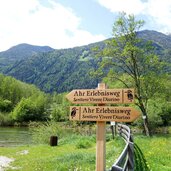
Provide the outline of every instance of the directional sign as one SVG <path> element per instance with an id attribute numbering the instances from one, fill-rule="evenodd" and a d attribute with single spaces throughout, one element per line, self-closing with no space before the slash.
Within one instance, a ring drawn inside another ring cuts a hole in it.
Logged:
<path id="1" fill-rule="evenodd" d="M 68 100 L 72 102 L 72 103 L 79 104 L 91 103 L 92 104 L 117 104 L 134 103 L 134 89 L 97 89 L 85 89 L 81 90 L 82 89 L 78 90 L 74 90 L 72 91 L 66 96 Z"/>
<path id="2" fill-rule="evenodd" d="M 71 106 L 70 109 L 70 120 L 87 121 L 108 121 L 125 122 L 132 122 L 137 118 L 138 118 L 140 114 L 139 111 L 138 111 L 131 107 L 122 107 L 104 106 Z"/>

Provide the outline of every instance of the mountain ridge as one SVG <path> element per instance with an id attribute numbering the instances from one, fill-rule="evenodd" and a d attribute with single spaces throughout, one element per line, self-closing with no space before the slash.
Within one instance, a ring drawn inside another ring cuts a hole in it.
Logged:
<path id="1" fill-rule="evenodd" d="M 73 89 L 88 88 L 95 88 L 100 80 L 101 79 L 95 78 L 92 79 L 89 73 L 91 69 L 97 68 L 97 62 L 95 58 L 95 52 L 91 50 L 97 46 L 103 49 L 105 45 L 105 41 L 100 41 L 100 42 L 88 44 L 88 45 L 73 47 L 75 48 L 61 49 L 56 49 L 50 48 L 50 51 L 46 52 L 37 52 L 27 57 L 23 57 L 19 60 L 13 61 L 5 66 L 0 66 L 0 71 L 7 75 L 12 76 L 20 80 L 25 82 L 34 84 L 42 90 L 46 92 L 54 92 L 52 91 L 62 92 L 69 91 Z M 137 35 L 145 40 L 152 40 L 155 47 L 157 47 L 157 52 L 161 58 L 165 59 L 167 62 L 171 62 L 171 58 L 167 57 L 171 55 L 171 37 L 159 32 L 155 31 L 147 30 L 139 31 Z M 1 61 L 1 54 L 0 59 Z"/>
<path id="2" fill-rule="evenodd" d="M 44 46 L 32 45 L 26 43 L 22 43 L 11 47 L 5 51 L 1 51 L 0 54 L 0 66 L 5 66 L 13 63 L 20 60 L 25 59 L 37 53 L 43 52 L 47 52 L 55 50 L 54 49 L 48 46 Z"/>

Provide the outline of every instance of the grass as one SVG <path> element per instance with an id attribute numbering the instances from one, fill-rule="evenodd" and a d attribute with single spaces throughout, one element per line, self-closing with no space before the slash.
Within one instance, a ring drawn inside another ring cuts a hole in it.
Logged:
<path id="1" fill-rule="evenodd" d="M 89 136 L 72 135 L 66 138 L 59 141 L 59 145 L 55 147 L 52 147 L 48 145 L 35 145 L 15 147 L 0 147 L 0 156 L 5 156 L 16 160 L 9 165 L 16 168 L 15 170 L 34 171 L 87 171 L 91 171 L 95 170 L 95 160 L 96 148 L 95 137 Z M 106 167 L 109 169 L 112 165 L 121 152 L 124 145 L 124 143 L 119 137 L 115 140 L 111 140 L 106 143 Z M 21 153 L 27 149 L 28 154 L 23 154 Z M 8 171 L 12 170 L 11 168 L 7 168 Z"/>
<path id="2" fill-rule="evenodd" d="M 152 171 L 171 171 L 171 135 L 166 135 L 168 136 L 155 136 L 151 137 L 139 136 L 135 136 L 134 140 L 140 148 L 142 151 L 146 159 L 149 166 Z"/>
<path id="3" fill-rule="evenodd" d="M 95 170 L 96 146 L 96 136 L 94 135 L 89 136 L 77 134 L 72 133 L 62 138 L 59 138 L 58 146 L 52 147 L 49 145 L 38 144 L 36 145 L 30 145 L 14 147 L 0 147 L 0 156 L 4 156 L 15 159 L 15 161 L 11 163 L 11 166 L 17 168 L 14 170 L 35 171 L 91 171 Z M 171 134 L 167 135 L 149 137 L 146 137 L 142 135 L 138 135 L 134 136 L 134 141 L 142 151 L 149 166 L 151 171 L 171 171 Z M 107 134 L 106 153 L 106 169 L 110 169 L 112 165 L 117 158 L 120 154 L 125 144 L 124 144 L 123 140 L 118 137 L 111 141 L 111 134 Z M 12 168 L 8 167 L 6 171 L 12 171 Z M 28 154 L 23 154 L 23 151 L 28 151 Z M 145 171 L 144 169 L 139 171 Z"/>

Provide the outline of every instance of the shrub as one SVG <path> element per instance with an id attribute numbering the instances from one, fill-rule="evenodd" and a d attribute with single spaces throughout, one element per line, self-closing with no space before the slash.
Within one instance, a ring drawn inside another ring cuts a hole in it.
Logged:
<path id="1" fill-rule="evenodd" d="M 1 113 L 0 111 L 0 126 L 9 126 L 13 125 L 13 122 L 9 114 L 7 113 Z"/>
<path id="2" fill-rule="evenodd" d="M 33 121 L 41 121 L 46 119 L 47 117 L 45 113 L 46 109 L 45 110 L 46 98 L 42 95 L 38 95 L 40 96 L 32 96 L 28 98 L 22 98 L 22 99 L 17 105 L 11 115 L 14 120 L 17 121 L 21 122 L 26 121 L 24 122 Z"/>
<path id="3" fill-rule="evenodd" d="M 0 98 L 0 111 L 5 112 L 10 112 L 12 109 L 12 102 L 6 99 L 4 100 Z"/>
<path id="4" fill-rule="evenodd" d="M 91 140 L 86 139 L 82 139 L 79 141 L 78 142 L 76 145 L 76 146 L 78 149 L 85 148 L 85 149 L 88 148 L 92 147 L 92 142 L 89 141 Z"/>
<path id="5" fill-rule="evenodd" d="M 58 123 L 57 123 L 53 121 L 48 121 L 44 123 L 39 123 L 38 127 L 32 128 L 32 132 L 33 136 L 32 135 L 33 141 L 33 142 L 43 144 L 49 144 L 50 137 L 53 136 L 58 136 L 58 138 L 61 138 L 64 132 Z"/>

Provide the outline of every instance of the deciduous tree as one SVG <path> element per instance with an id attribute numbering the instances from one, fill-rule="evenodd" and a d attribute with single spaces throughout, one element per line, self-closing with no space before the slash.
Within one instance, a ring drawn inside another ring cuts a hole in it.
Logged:
<path id="1" fill-rule="evenodd" d="M 121 13 L 113 26 L 113 38 L 106 42 L 106 47 L 101 51 L 100 56 L 102 60 L 99 67 L 100 70 L 106 72 L 111 76 L 116 79 L 120 81 L 127 87 L 135 87 L 136 91 L 136 95 L 137 103 L 136 103 L 141 110 L 144 124 L 144 129 L 147 136 L 149 136 L 150 132 L 148 124 L 148 115 L 147 110 L 148 104 L 148 100 L 153 97 L 160 91 L 164 88 L 164 84 L 159 80 L 163 77 L 162 68 L 164 65 L 164 63 L 160 61 L 158 57 L 155 53 L 155 48 L 152 43 L 153 42 L 148 42 L 138 38 L 138 32 L 143 25 L 144 25 L 144 21 L 140 20 L 136 20 L 134 15 L 126 15 L 126 13 Z M 122 79 L 121 75 L 127 74 L 128 79 Z"/>

